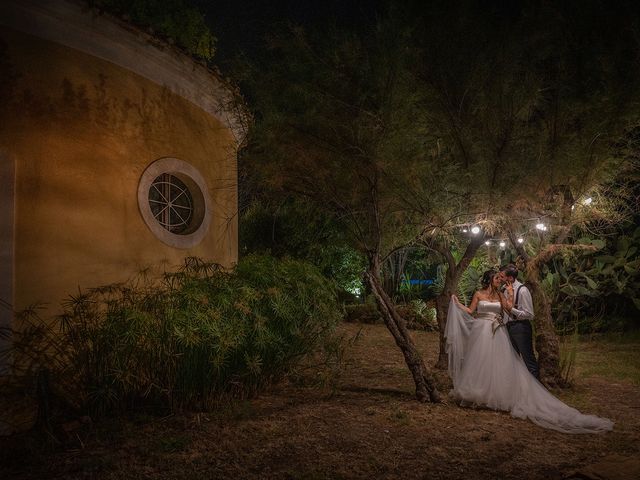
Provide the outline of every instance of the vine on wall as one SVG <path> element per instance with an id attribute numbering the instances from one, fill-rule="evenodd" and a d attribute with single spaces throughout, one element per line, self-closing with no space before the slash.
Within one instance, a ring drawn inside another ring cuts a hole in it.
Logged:
<path id="1" fill-rule="evenodd" d="M 213 58 L 217 40 L 205 22 L 204 15 L 197 9 L 189 5 L 183 0 L 88 0 L 89 5 L 103 11 L 116 15 L 137 26 L 151 30 L 152 34 L 176 45 L 192 56 L 209 62 Z"/>

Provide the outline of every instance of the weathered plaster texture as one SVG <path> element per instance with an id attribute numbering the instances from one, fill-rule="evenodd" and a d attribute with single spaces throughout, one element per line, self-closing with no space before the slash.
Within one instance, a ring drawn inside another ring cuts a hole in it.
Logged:
<path id="1" fill-rule="evenodd" d="M 3 178 L 11 174 L 8 161 L 15 161 L 15 193 L 2 189 L 2 263 L 12 251 L 13 263 L 12 299 L 8 299 L 17 311 L 38 302 L 50 305 L 45 313 L 55 313 L 63 299 L 79 289 L 124 281 L 146 266 L 164 264 L 169 267 L 180 264 L 185 256 L 198 256 L 229 266 L 237 261 L 237 238 L 236 139 L 229 125 L 173 90 L 109 61 L 8 27 L 0 27 L 0 67 L 4 68 L 0 96 L 0 145 Z M 145 224 L 138 209 L 137 194 L 139 180 L 146 167 L 155 160 L 163 157 L 174 157 L 190 163 L 206 178 L 211 206 L 209 231 L 199 244 L 189 249 L 173 248 L 159 241 Z M 12 242 L 7 241 L 6 223 L 14 224 Z M 10 268 L 3 264 L 2 275 Z"/>

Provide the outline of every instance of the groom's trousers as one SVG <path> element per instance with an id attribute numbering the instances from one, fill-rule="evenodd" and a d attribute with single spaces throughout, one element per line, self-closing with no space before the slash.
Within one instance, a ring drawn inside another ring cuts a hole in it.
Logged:
<path id="1" fill-rule="evenodd" d="M 539 380 L 539 366 L 534 354 L 532 334 L 532 327 L 529 320 L 514 320 L 507 322 L 507 328 L 511 342 L 515 350 L 521 355 L 528 370 Z"/>

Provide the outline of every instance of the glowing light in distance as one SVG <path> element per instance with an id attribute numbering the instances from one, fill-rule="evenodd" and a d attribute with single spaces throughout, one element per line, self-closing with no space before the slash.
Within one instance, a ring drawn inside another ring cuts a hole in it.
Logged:
<path id="1" fill-rule="evenodd" d="M 463 228 L 462 231 L 463 233 L 467 233 L 468 231 L 468 229 L 467 228 Z"/>
<path id="2" fill-rule="evenodd" d="M 492 244 L 491 243 L 490 241 L 486 241 L 485 244 L 486 245 L 488 246 Z"/>
<path id="3" fill-rule="evenodd" d="M 588 197 L 581 203 L 586 206 L 590 205 L 593 201 L 594 200 L 590 197 Z"/>
<path id="4" fill-rule="evenodd" d="M 481 227 L 475 226 L 471 228 L 471 232 L 474 234 L 478 234 L 480 232 L 480 228 Z"/>
<path id="5" fill-rule="evenodd" d="M 503 248 L 507 245 L 506 244 L 504 241 L 501 241 L 499 244 L 500 247 Z"/>
<path id="6" fill-rule="evenodd" d="M 536 223 L 536 229 L 543 231 L 546 230 L 546 226 L 542 223 L 538 223 L 537 225 Z"/>
<path id="7" fill-rule="evenodd" d="M 518 238 L 517 241 L 518 243 L 522 244 L 524 241 L 524 239 L 522 238 Z"/>

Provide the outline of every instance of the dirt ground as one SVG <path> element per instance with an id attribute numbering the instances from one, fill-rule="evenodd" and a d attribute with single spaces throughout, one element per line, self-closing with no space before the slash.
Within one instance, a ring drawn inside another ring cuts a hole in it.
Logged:
<path id="1" fill-rule="evenodd" d="M 384 326 L 347 324 L 341 327 L 349 338 L 358 337 L 348 354 L 346 365 L 335 389 L 319 389 L 285 384 L 256 399 L 242 402 L 223 411 L 156 418 L 147 417 L 111 425 L 107 422 L 70 433 L 78 439 L 54 453 L 32 454 L 24 460 L 19 449 L 0 470 L 0 478 L 25 479 L 63 478 L 76 479 L 251 479 L 266 478 L 299 479 L 394 478 L 411 479 L 539 479 L 570 478 L 576 472 L 581 472 L 582 478 L 591 478 L 587 466 L 608 459 L 621 467 L 603 476 L 611 479 L 634 478 L 633 463 L 640 450 L 640 386 L 633 380 L 589 373 L 587 365 L 598 362 L 599 355 L 616 355 L 615 348 L 605 352 L 589 343 L 580 345 L 574 389 L 558 393 L 563 400 L 585 412 L 606 416 L 616 421 L 614 432 L 596 435 L 567 435 L 538 427 L 530 422 L 510 417 L 508 413 L 460 408 L 454 404 L 421 404 L 414 400 L 411 379 L 401 356 Z M 435 362 L 438 334 L 419 332 L 413 334 L 429 365 Z M 640 345 L 630 345 L 628 349 L 640 353 Z"/>

